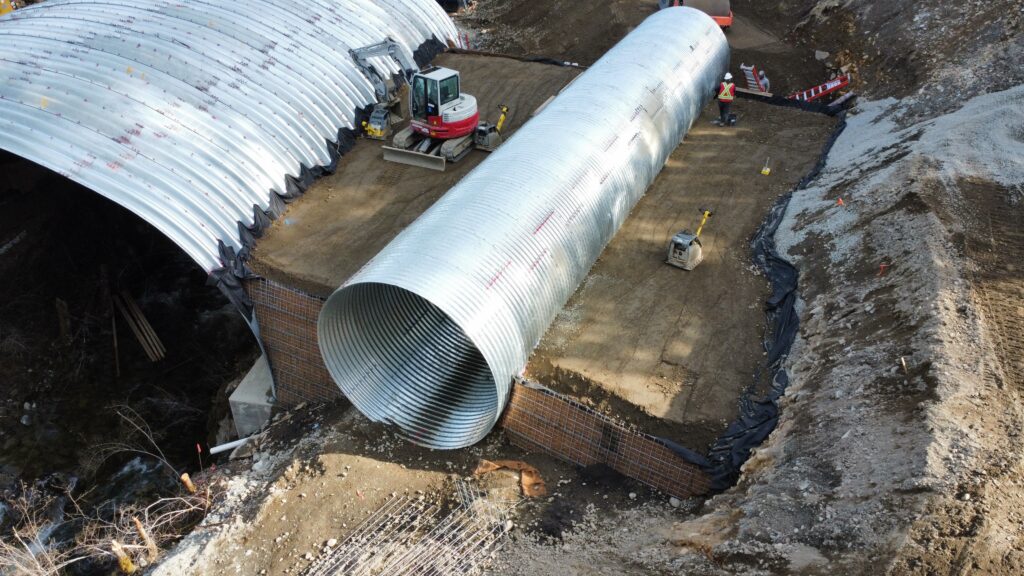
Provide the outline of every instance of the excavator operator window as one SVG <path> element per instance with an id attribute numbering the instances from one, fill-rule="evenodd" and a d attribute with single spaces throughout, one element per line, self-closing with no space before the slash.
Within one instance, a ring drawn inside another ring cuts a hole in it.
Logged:
<path id="1" fill-rule="evenodd" d="M 442 106 L 457 99 L 459 96 L 459 79 L 458 75 L 454 75 L 440 81 L 440 86 L 441 104 Z"/>
<path id="2" fill-rule="evenodd" d="M 414 118 L 425 118 L 427 113 L 426 106 L 426 88 L 427 80 L 422 76 L 415 76 L 413 81 L 412 94 L 412 114 Z"/>
<path id="3" fill-rule="evenodd" d="M 427 83 L 427 116 L 435 116 L 439 115 L 440 105 L 439 107 L 438 80 L 429 79 Z"/>

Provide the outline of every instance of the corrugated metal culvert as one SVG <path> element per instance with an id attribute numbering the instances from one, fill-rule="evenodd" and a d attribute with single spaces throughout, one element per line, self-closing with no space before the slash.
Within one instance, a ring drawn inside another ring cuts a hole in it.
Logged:
<path id="1" fill-rule="evenodd" d="M 392 38 L 411 54 L 431 39 L 459 43 L 453 23 L 434 0 L 250 0 L 163 1 L 151 0 L 50 0 L 0 18 L 0 148 L 47 167 L 123 205 L 159 229 L 210 272 L 232 263 L 224 262 L 224 253 L 235 254 L 243 248 L 240 225 L 251 229 L 270 208 L 274 194 L 289 195 L 289 181 L 314 168 L 329 166 L 336 160 L 339 131 L 355 128 L 356 111 L 374 102 L 374 88 L 353 63 L 349 50 Z M 382 70 L 398 71 L 398 65 L 388 58 L 372 62 Z"/>
<path id="2" fill-rule="evenodd" d="M 476 443 L 494 426 L 505 404 L 511 383 L 559 310 L 567 301 L 711 97 L 728 66 L 729 50 L 725 37 L 711 18 L 691 8 L 670 8 L 648 18 L 458 184 L 329 298 L 319 317 L 319 342 L 327 367 L 345 395 L 370 419 L 397 424 L 412 441 L 435 448 L 456 448 Z"/>

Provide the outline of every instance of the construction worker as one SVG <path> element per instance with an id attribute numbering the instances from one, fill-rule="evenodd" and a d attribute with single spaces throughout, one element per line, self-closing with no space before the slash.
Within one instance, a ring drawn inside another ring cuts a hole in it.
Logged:
<path id="1" fill-rule="evenodd" d="M 724 77 L 723 81 L 720 85 L 718 93 L 718 99 L 720 114 L 720 125 L 724 126 L 728 126 L 732 102 L 734 101 L 736 92 L 732 74 L 727 72 Z"/>

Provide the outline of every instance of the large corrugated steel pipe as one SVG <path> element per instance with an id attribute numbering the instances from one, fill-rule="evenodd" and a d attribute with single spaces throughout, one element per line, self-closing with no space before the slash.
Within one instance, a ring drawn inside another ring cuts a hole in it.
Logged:
<path id="1" fill-rule="evenodd" d="M 458 448 L 478 442 L 494 426 L 505 404 L 513 377 L 523 369 L 530 353 L 709 100 L 728 65 L 729 51 L 725 36 L 711 18 L 692 8 L 671 8 L 650 17 L 612 49 L 402 233 L 328 299 L 319 317 L 319 342 L 327 367 L 343 392 L 369 419 L 396 424 L 411 441 L 434 448 Z"/>

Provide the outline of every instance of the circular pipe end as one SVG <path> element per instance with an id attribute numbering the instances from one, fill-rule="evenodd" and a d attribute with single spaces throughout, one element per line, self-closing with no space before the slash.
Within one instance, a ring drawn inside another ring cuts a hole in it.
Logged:
<path id="1" fill-rule="evenodd" d="M 471 445 L 482 439 L 497 421 L 499 407 L 498 388 L 491 370 L 477 346 L 451 317 L 428 300 L 411 291 L 390 284 L 367 282 L 348 285 L 333 293 L 321 310 L 318 325 L 319 347 L 329 372 L 344 394 L 361 412 L 372 420 L 397 425 L 405 437 L 416 444 L 437 449 L 454 449 Z"/>

